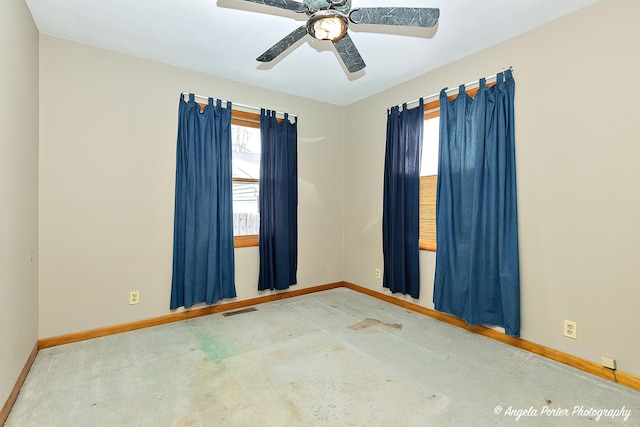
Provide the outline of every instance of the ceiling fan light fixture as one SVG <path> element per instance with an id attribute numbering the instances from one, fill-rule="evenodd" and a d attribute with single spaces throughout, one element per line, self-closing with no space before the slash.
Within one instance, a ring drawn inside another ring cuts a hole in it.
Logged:
<path id="1" fill-rule="evenodd" d="M 347 18 L 337 13 L 330 11 L 319 11 L 309 19 L 307 27 L 308 33 L 313 37 L 319 40 L 327 40 L 335 42 L 343 38 L 347 31 L 348 25 Z"/>

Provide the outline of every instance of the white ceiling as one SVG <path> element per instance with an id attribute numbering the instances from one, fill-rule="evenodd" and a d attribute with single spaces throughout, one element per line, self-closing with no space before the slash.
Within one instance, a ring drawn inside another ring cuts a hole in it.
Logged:
<path id="1" fill-rule="evenodd" d="M 350 76 L 342 65 L 330 42 L 317 41 L 308 36 L 270 64 L 259 63 L 254 59 L 290 32 L 304 23 L 306 15 L 238 0 L 27 0 L 38 29 L 42 33 L 124 53 L 304 97 L 339 105 L 347 105 L 510 38 L 598 1 L 592 0 L 352 0 L 352 7 L 400 6 L 411 7 L 439 7 L 441 12 L 439 24 L 435 29 L 411 29 L 383 26 L 350 25 L 349 33 L 368 67 Z"/>

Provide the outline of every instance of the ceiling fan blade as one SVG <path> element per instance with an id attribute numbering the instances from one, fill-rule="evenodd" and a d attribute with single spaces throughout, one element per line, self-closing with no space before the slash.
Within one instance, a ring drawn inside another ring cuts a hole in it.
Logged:
<path id="1" fill-rule="evenodd" d="M 296 12 L 306 12 L 306 7 L 304 3 L 298 2 L 294 0 L 242 0 L 244 1 L 275 7 L 282 9 L 289 10 Z"/>
<path id="2" fill-rule="evenodd" d="M 373 24 L 420 27 L 433 27 L 438 22 L 440 11 L 438 8 L 419 8 L 397 7 L 376 7 L 352 9 L 349 18 L 354 24 Z"/>
<path id="3" fill-rule="evenodd" d="M 307 34 L 307 30 L 305 25 L 298 28 L 285 37 L 270 48 L 257 58 L 257 61 L 264 62 L 270 62 L 303 37 Z"/>
<path id="4" fill-rule="evenodd" d="M 334 43 L 334 45 L 347 70 L 351 73 L 359 71 L 366 67 L 365 63 L 352 40 L 347 33 L 343 38 Z"/>

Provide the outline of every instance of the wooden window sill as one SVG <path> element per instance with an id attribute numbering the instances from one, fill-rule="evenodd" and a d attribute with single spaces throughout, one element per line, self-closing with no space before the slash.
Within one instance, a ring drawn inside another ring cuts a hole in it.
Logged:
<path id="1" fill-rule="evenodd" d="M 259 235 L 243 235 L 241 236 L 234 236 L 234 247 L 236 248 L 249 247 L 258 246 L 259 242 Z"/>
<path id="2" fill-rule="evenodd" d="M 436 252 L 436 242 L 434 241 L 430 241 L 420 240 L 419 245 L 419 249 L 422 250 L 427 251 Z"/>

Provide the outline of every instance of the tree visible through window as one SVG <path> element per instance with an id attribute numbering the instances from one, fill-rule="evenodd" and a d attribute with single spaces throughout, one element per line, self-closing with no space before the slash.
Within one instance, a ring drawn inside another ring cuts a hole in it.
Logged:
<path id="1" fill-rule="evenodd" d="M 260 147 L 260 133 L 258 129 L 232 125 L 232 161 L 234 236 L 247 235 L 257 235 L 259 231 L 258 197 L 259 191 Z"/>

